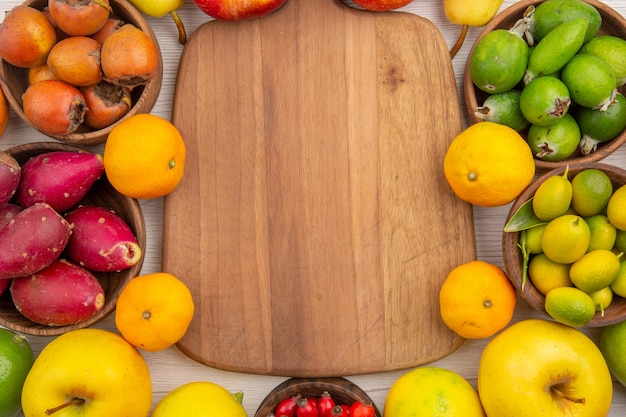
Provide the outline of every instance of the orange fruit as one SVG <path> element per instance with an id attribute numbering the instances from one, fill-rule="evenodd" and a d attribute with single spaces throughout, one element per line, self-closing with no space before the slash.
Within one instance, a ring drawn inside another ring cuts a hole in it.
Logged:
<path id="1" fill-rule="evenodd" d="M 516 292 L 514 287 L 503 270 L 497 266 L 483 261 L 476 260 L 459 265 L 451 271 L 441 286 L 439 294 L 440 314 L 443 321 L 449 328 L 462 337 L 469 339 L 487 338 L 493 335 L 508 325 L 512 318 L 516 305 Z"/>
<path id="2" fill-rule="evenodd" d="M 0 89 L 0 138 L 4 133 L 8 124 L 10 114 L 9 109 L 8 103 L 2 89 Z"/>
<path id="3" fill-rule="evenodd" d="M 173 275 L 163 272 L 157 272 L 136 277 L 127 284 L 121 292 L 117 302 L 115 314 L 115 324 L 122 336 L 130 343 L 137 347 L 147 351 L 159 351 L 173 345 L 183 337 L 187 330 L 194 314 L 194 304 L 191 293 L 186 284 Z"/>
<path id="4" fill-rule="evenodd" d="M 103 161 L 107 178 L 113 187 L 119 192 L 130 197 L 140 199 L 149 199 L 161 197 L 170 193 L 176 188 L 182 179 L 184 172 L 186 149 L 184 141 L 179 131 L 171 122 L 152 114 L 136 114 L 122 121 L 112 129 L 107 138 L 103 154 Z"/>
<path id="5" fill-rule="evenodd" d="M 518 132 L 507 126 L 492 122 L 481 122 L 470 126 L 454 138 L 449 147 L 444 158 L 444 171 L 445 177 L 455 194 L 461 199 L 475 205 L 487 207 L 501 206 L 509 203 L 515 199 L 533 179 L 535 172 L 535 165 L 533 155 L 527 143 Z"/>

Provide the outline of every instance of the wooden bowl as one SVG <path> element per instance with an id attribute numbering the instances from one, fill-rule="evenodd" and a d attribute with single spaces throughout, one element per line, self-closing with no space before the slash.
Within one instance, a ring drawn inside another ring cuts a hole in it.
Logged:
<path id="1" fill-rule="evenodd" d="M 548 315 L 545 310 L 545 297 L 533 284 L 529 277 L 527 278 L 523 291 L 522 286 L 523 261 L 521 252 L 517 245 L 520 237 L 520 232 L 503 232 L 502 246 L 503 260 L 509 278 L 521 296 L 536 310 Z M 568 177 L 570 181 L 576 174 L 585 169 L 595 168 L 605 172 L 612 181 L 614 191 L 626 183 L 626 170 L 611 165 L 595 162 L 582 162 L 569 165 Z M 589 327 L 600 327 L 610 325 L 626 319 L 626 299 L 615 295 L 613 301 L 605 311 L 603 317 L 599 311 L 587 325 Z M 522 205 L 532 197 L 539 186 L 549 178 L 555 175 L 563 175 L 567 167 L 563 166 L 546 172 L 533 181 L 520 195 L 512 205 L 506 219 L 505 225 Z"/>
<path id="2" fill-rule="evenodd" d="M 319 397 L 323 392 L 327 391 L 335 401 L 338 404 L 352 405 L 355 401 L 370 401 L 374 406 L 377 417 L 381 417 L 381 413 L 368 395 L 363 390 L 353 383 L 343 378 L 337 377 L 330 378 L 292 378 L 285 381 L 280 384 L 271 391 L 260 404 L 255 414 L 255 417 L 268 417 L 275 409 L 281 401 L 299 394 L 303 397 Z"/>
<path id="3" fill-rule="evenodd" d="M 488 95 L 473 84 L 470 73 L 470 63 L 473 52 L 478 42 L 490 32 L 496 29 L 510 29 L 522 16 L 529 6 L 537 6 L 544 0 L 522 0 L 509 7 L 498 14 L 485 26 L 478 36 L 469 54 L 465 67 L 463 81 L 464 100 L 469 121 L 473 124 L 481 121 L 474 113 L 475 109 L 483 104 Z M 621 146 L 626 140 L 626 130 L 617 137 L 610 141 L 598 144 L 597 150 L 587 155 L 583 155 L 578 151 L 564 161 L 553 162 L 545 161 L 535 158 L 535 163 L 538 170 L 545 171 L 558 167 L 564 166 L 573 162 L 594 162 L 605 158 Z M 626 39 L 626 20 L 616 11 L 600 1 L 594 0 L 583 0 L 598 9 L 602 19 L 602 24 L 598 34 L 607 34 Z M 622 94 L 626 94 L 626 84 L 618 89 Z M 525 139 L 528 131 L 522 131 L 522 135 Z"/>
<path id="4" fill-rule="evenodd" d="M 59 335 L 71 330 L 88 327 L 103 319 L 114 310 L 118 298 L 126 283 L 138 275 L 142 267 L 146 246 L 146 233 L 143 215 L 137 200 L 125 196 L 117 192 L 103 175 L 92 187 L 85 198 L 80 202 L 105 207 L 113 210 L 126 221 L 135 235 L 142 252 L 142 258 L 137 264 L 128 269 L 118 272 L 93 272 L 105 291 L 105 303 L 102 309 L 94 316 L 80 323 L 72 325 L 53 327 L 43 325 L 32 322 L 16 310 L 8 290 L 0 298 L 0 325 L 25 334 L 40 336 L 52 336 Z M 90 152 L 83 148 L 58 142 L 41 142 L 22 145 L 11 148 L 6 151 L 11 155 L 21 164 L 25 163 L 29 158 L 42 153 L 52 151 L 71 151 Z"/>
<path id="5" fill-rule="evenodd" d="M 134 88 L 131 94 L 133 106 L 121 120 L 105 128 L 95 130 L 83 123 L 75 132 L 65 135 L 50 135 L 42 132 L 53 139 L 67 143 L 86 146 L 104 143 L 109 133 L 115 125 L 135 114 L 142 113 L 150 113 L 159 95 L 163 76 L 163 67 L 161 54 L 157 39 L 153 31 L 143 16 L 131 3 L 125 0 L 109 0 L 114 16 L 124 21 L 135 25 L 150 36 L 159 50 L 158 68 L 154 78 L 145 85 Z M 24 114 L 22 96 L 28 86 L 28 69 L 16 67 L 1 59 L 0 64 L 0 85 L 12 110 L 23 120 L 30 125 L 33 126 Z M 27 0 L 22 4 L 41 10 L 47 7 L 48 0 Z"/>

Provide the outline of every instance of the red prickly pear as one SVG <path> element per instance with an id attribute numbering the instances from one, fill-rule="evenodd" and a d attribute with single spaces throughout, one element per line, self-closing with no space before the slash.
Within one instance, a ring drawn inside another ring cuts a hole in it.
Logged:
<path id="1" fill-rule="evenodd" d="M 18 213 L 22 210 L 22 207 L 15 204 L 7 203 L 0 207 L 0 230 L 10 222 L 14 217 Z"/>
<path id="2" fill-rule="evenodd" d="M 24 209 L 14 216 L 5 227 L 0 230 L 0 279 L 12 278 L 30 275 L 51 264 L 63 251 L 69 239 L 71 232 L 70 224 L 59 214 L 46 203 L 38 203 L 30 207 Z"/>
<path id="3" fill-rule="evenodd" d="M 17 190 L 19 184 L 21 173 L 21 168 L 18 162 L 7 152 L 0 152 L 0 206 L 9 202 Z"/>
<path id="4" fill-rule="evenodd" d="M 13 302 L 20 313 L 33 322 L 49 326 L 61 326 L 75 324 L 91 318 L 102 309 L 105 301 L 105 296 L 102 286 L 94 275 L 86 269 L 64 259 L 58 258 L 51 265 L 30 276 L 13 279 L 10 292 Z"/>
<path id="5" fill-rule="evenodd" d="M 80 206 L 64 216 L 72 228 L 72 235 L 69 240 L 66 250 L 68 258 L 93 271 L 100 271 L 105 272 L 118 271 L 129 268 L 140 261 L 142 254 L 141 249 L 137 242 L 136 237 L 126 222 L 118 215 L 112 211 L 102 207 L 94 206 Z"/>
<path id="6" fill-rule="evenodd" d="M 21 180 L 16 193 L 16 202 L 25 207 L 42 202 L 47 203 L 58 212 L 62 213 L 74 206 L 85 196 L 93 184 L 104 172 L 104 168 L 101 154 L 70 151 L 51 151 L 33 157 L 22 165 Z"/>

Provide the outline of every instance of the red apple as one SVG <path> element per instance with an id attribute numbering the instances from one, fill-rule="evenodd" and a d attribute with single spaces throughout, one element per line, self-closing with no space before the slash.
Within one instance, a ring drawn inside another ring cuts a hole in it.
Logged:
<path id="1" fill-rule="evenodd" d="M 288 0 L 194 0 L 195 4 L 204 12 L 210 16 L 217 19 L 232 21 L 256 18 L 269 14 L 280 8 Z"/>
<path id="2" fill-rule="evenodd" d="M 379 12 L 387 11 L 399 8 L 404 6 L 412 2 L 414 0 L 353 0 L 354 3 L 363 8 L 367 10 Z"/>

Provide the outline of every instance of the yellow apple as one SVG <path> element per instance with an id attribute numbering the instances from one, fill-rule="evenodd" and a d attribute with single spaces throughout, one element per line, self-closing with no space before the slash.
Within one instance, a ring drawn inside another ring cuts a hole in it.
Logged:
<path id="1" fill-rule="evenodd" d="M 122 417 L 147 417 L 152 403 L 152 386 L 148 366 L 141 354 L 120 336 L 112 332 L 91 328 L 71 331 L 59 336 L 47 345 L 37 357 L 25 381 L 22 392 L 22 407 L 25 416 L 32 417 Z"/>
<path id="2" fill-rule="evenodd" d="M 184 384 L 167 393 L 158 403 L 150 417 L 247 417 L 246 410 L 242 405 L 243 393 L 241 392 L 232 393 L 221 386 L 215 383 L 207 381 L 192 381 Z"/>
<path id="3" fill-rule="evenodd" d="M 599 349 L 593 341 L 578 329 L 542 319 L 528 319 L 516 323 L 502 331 L 486 345 L 480 358 L 478 378 L 478 392 L 487 416 L 531 417 L 603 417 L 608 415 L 612 400 L 613 385 L 607 365 Z"/>

